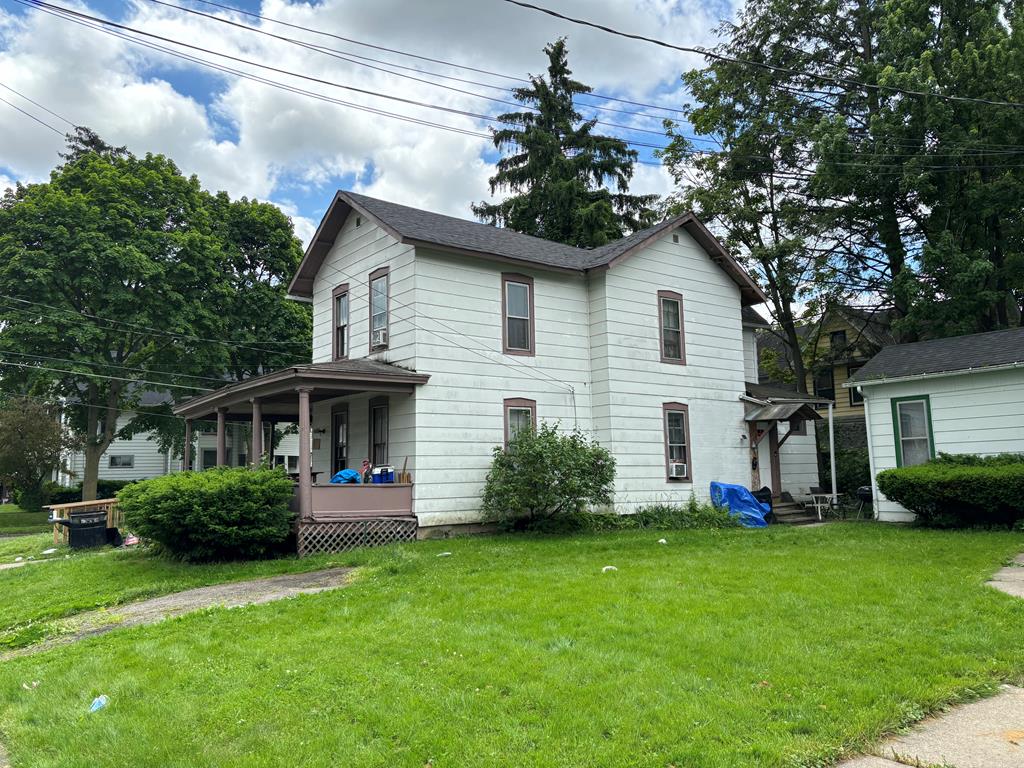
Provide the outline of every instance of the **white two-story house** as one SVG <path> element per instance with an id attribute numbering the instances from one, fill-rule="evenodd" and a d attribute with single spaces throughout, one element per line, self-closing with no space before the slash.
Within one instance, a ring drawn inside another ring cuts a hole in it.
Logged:
<path id="1" fill-rule="evenodd" d="M 747 412 L 764 410 L 767 400 L 749 394 L 747 382 L 757 382 L 754 327 L 764 322 L 749 307 L 765 299 L 758 286 L 693 215 L 682 215 L 597 249 L 582 249 L 346 192 L 339 192 L 323 219 L 290 286 L 291 297 L 314 304 L 313 364 L 275 372 L 189 400 L 174 410 L 187 419 L 216 418 L 222 426 L 232 419 L 254 422 L 293 416 L 300 426 L 297 505 L 302 525 L 392 516 L 414 522 L 421 530 L 478 523 L 481 492 L 494 450 L 520 427 L 543 420 L 583 430 L 606 446 L 616 459 L 615 506 L 623 512 L 654 502 L 707 498 L 711 480 L 759 486 L 771 456 L 756 445 L 777 423 L 747 421 Z M 365 458 L 375 465 L 393 465 L 401 481 L 389 487 L 330 486 L 328 480 L 339 468 L 359 468 Z M 797 436 L 803 418 L 815 418 L 812 410 L 798 403 L 781 417 Z M 262 430 L 253 430 L 252 458 L 262 456 Z"/>

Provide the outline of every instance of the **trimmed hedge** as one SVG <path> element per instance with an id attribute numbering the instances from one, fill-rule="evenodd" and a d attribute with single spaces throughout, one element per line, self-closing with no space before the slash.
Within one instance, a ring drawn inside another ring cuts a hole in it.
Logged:
<path id="1" fill-rule="evenodd" d="M 183 472 L 137 482 L 122 489 L 117 496 L 124 518 L 125 528 L 145 539 L 155 542 L 164 550 L 183 559 L 199 561 L 260 558 L 279 552 L 290 534 L 294 516 L 289 507 L 293 493 L 293 483 L 282 469 L 217 468 L 199 472 Z"/>
<path id="2" fill-rule="evenodd" d="M 936 527 L 966 527 L 980 525 L 1008 526 L 1024 519 L 1024 456 L 1018 454 L 988 457 L 940 455 L 937 459 L 917 466 L 886 470 L 877 474 L 878 487 L 885 496 L 917 514 L 919 524 Z"/>

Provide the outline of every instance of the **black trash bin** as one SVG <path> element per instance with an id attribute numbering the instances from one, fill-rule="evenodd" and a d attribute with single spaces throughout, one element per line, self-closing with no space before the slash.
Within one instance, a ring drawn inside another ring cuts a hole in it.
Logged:
<path id="1" fill-rule="evenodd" d="M 68 529 L 68 543 L 71 548 L 85 548 L 102 546 L 108 543 L 107 522 L 106 512 L 92 512 L 72 513 L 67 519 L 53 519 L 54 523 L 64 526 Z"/>

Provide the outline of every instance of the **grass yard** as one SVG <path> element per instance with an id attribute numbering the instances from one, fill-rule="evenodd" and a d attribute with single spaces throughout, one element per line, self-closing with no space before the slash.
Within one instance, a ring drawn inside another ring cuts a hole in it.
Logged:
<path id="1" fill-rule="evenodd" d="M 0 536 L 15 534 L 39 533 L 48 530 L 52 530 L 52 526 L 47 524 L 48 513 L 44 511 L 34 512 L 25 512 L 16 505 L 12 504 L 0 504 Z"/>
<path id="2" fill-rule="evenodd" d="M 261 561 L 196 565 L 154 556 L 144 549 L 128 550 L 73 550 L 63 547 L 48 558 L 40 553 L 54 546 L 51 534 L 0 540 L 0 564 L 12 562 L 19 556 L 54 560 L 0 572 L 0 651 L 33 643 L 59 630 L 53 621 L 86 610 L 111 606 L 200 586 L 293 572 L 315 570 L 359 559 L 358 554 L 313 557 L 300 560 L 294 557 Z"/>
<path id="3" fill-rule="evenodd" d="M 991 693 L 1001 681 L 1024 682 L 1024 603 L 983 586 L 988 575 L 1024 547 L 1021 534 L 943 532 L 838 523 L 823 528 L 674 532 L 632 532 L 574 537 L 507 537 L 428 542 L 369 553 L 363 576 L 347 589 L 243 609 L 210 611 L 150 627 L 120 631 L 51 653 L 0 664 L 0 734 L 15 768 L 91 768 L 136 765 L 236 768 L 363 766 L 457 767 L 674 766 L 726 767 L 823 766 L 944 704 Z M 110 696 L 110 707 L 88 716 L 87 706 L 99 693 Z M 77 573 L 82 564 L 33 566 Z M 96 558 L 130 570 L 133 562 Z"/>

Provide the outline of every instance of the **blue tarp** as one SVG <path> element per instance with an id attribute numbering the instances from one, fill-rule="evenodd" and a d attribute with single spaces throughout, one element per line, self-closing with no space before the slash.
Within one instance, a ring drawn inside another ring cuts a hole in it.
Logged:
<path id="1" fill-rule="evenodd" d="M 361 478 L 358 471 L 351 469 L 344 469 L 334 474 L 331 478 L 329 482 L 333 484 L 357 484 L 361 483 Z"/>
<path id="2" fill-rule="evenodd" d="M 732 516 L 737 516 L 741 525 L 748 527 L 766 527 L 768 524 L 764 516 L 771 511 L 769 505 L 759 502 L 748 489 L 740 485 L 715 482 L 711 482 L 710 487 L 712 504 L 719 508 L 726 507 Z"/>

